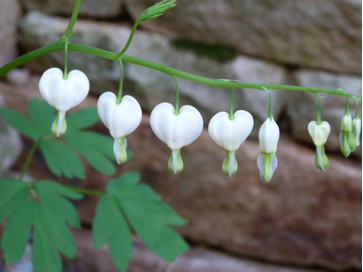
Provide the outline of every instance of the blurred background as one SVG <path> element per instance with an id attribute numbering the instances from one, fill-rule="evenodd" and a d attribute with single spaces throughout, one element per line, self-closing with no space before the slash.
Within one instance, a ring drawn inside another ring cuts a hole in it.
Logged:
<path id="1" fill-rule="evenodd" d="M 154 136 L 149 125 L 149 113 L 160 102 L 175 102 L 174 80 L 169 76 L 141 67 L 125 63 L 125 77 L 124 92 L 137 98 L 145 113 L 141 126 L 127 139 L 134 156 L 128 163 L 118 167 L 120 173 L 130 169 L 141 172 L 143 182 L 149 183 L 181 215 L 190 220 L 186 226 L 178 229 L 191 245 L 191 251 L 170 264 L 161 261 L 135 238 L 135 253 L 128 272 L 152 271 L 159 272 L 258 272 L 361 271 L 362 259 L 362 170 L 361 166 L 362 152 L 360 148 L 346 160 L 340 152 L 338 138 L 345 99 L 340 97 L 327 96 L 322 100 L 322 118 L 331 124 L 332 131 L 326 146 L 330 164 L 326 172 L 319 171 L 314 164 L 315 150 L 307 130 L 307 124 L 316 118 L 317 97 L 310 94 L 271 90 L 274 116 L 282 131 L 277 154 L 280 163 L 270 184 L 264 184 L 260 179 L 256 163 L 259 152 L 257 137 L 258 129 L 267 116 L 267 95 L 254 90 L 235 90 L 235 108 L 250 111 L 255 120 L 255 127 L 252 134 L 236 154 L 240 169 L 234 177 L 228 179 L 220 170 L 226 152 L 214 144 L 205 130 L 197 141 L 182 150 L 185 171 L 175 177 L 166 170 L 170 150 Z M 178 0 L 177 6 L 158 19 L 141 24 L 127 54 L 207 77 L 237 79 L 243 82 L 301 85 L 311 87 L 342 88 L 358 96 L 362 96 L 362 2 L 358 0 L 200 0 L 196 1 Z M 19 55 L 56 41 L 65 29 L 74 4 L 74 0 L 0 0 L 0 66 Z M 143 10 L 155 3 L 155 0 L 84 0 L 71 41 L 118 52 L 126 42 L 134 21 Z M 56 52 L 32 62 L 6 75 L 0 82 L 0 106 L 4 105 L 25 113 L 28 99 L 39 95 L 37 84 L 41 74 L 49 67 L 63 67 L 63 52 Z M 64 260 L 64 271 L 108 272 L 115 270 L 106 249 L 94 251 L 90 229 L 97 199 L 88 196 L 76 203 L 84 226 L 83 230 L 74 232 L 77 242 L 78 254 L 75 260 Z M 97 97 L 104 91 L 117 91 L 120 71 L 118 63 L 85 54 L 70 52 L 68 68 L 83 70 L 91 80 L 91 95 L 80 107 L 95 106 Z M 180 83 L 181 105 L 190 104 L 201 110 L 206 127 L 215 112 L 229 110 L 229 90 L 216 88 L 185 81 Z M 17 175 L 32 143 L 8 127 L 0 115 L 0 176 Z M 92 189 L 104 189 L 110 178 L 99 173 L 87 166 L 87 180 L 58 180 L 62 182 Z M 41 154 L 37 152 L 28 176 L 34 179 L 55 179 L 45 165 Z M 3 269 L 3 271 L 31 271 L 29 253 L 20 263 Z M 109 134 L 103 125 L 99 123 L 94 129 Z M 355 103 L 352 102 L 351 113 L 355 113 Z"/>

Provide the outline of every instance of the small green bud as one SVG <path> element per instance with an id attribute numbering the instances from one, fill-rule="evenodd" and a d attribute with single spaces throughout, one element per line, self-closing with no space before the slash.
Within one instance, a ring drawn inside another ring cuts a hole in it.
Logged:
<path id="1" fill-rule="evenodd" d="M 65 117 L 65 112 L 63 111 L 58 111 L 57 116 L 52 125 L 51 128 L 52 133 L 57 137 L 59 137 L 66 133 L 67 127 L 67 125 Z"/>
<path id="2" fill-rule="evenodd" d="M 325 153 L 325 149 L 324 146 L 320 146 L 316 147 L 315 165 L 321 170 L 324 171 L 326 170 L 329 164 L 329 162 L 328 158 Z"/>
<path id="3" fill-rule="evenodd" d="M 126 149 L 127 145 L 127 141 L 125 137 L 123 137 L 114 140 L 114 144 L 113 149 L 116 160 L 118 164 L 122 164 L 126 162 L 127 160 L 127 154 Z"/>
<path id="4" fill-rule="evenodd" d="M 257 165 L 259 169 L 261 178 L 266 183 L 270 181 L 278 165 L 278 161 L 276 155 L 275 157 L 275 153 L 261 153 L 258 158 L 257 161 Z"/>
<path id="5" fill-rule="evenodd" d="M 172 173 L 176 174 L 180 173 L 183 169 L 184 166 L 183 163 L 180 152 L 181 149 L 177 150 L 172 150 L 171 152 L 171 156 L 169 157 L 168 164 L 168 168 Z"/>
<path id="6" fill-rule="evenodd" d="M 224 174 L 230 177 L 237 172 L 238 168 L 238 164 L 236 159 L 235 156 L 235 152 L 227 151 L 226 152 L 226 156 L 224 161 L 222 165 L 222 170 Z"/>
<path id="7" fill-rule="evenodd" d="M 350 155 L 351 151 L 349 143 L 349 141 L 352 129 L 352 119 L 350 115 L 351 114 L 347 114 L 343 116 L 341 124 L 341 129 L 339 138 L 340 142 L 340 147 L 342 152 L 345 157 L 347 157 Z"/>
<path id="8" fill-rule="evenodd" d="M 349 144 L 349 148 L 350 146 L 351 151 L 355 151 L 358 145 L 359 147 L 360 143 L 361 125 L 361 120 L 359 117 L 355 117 L 353 120 L 353 125 L 352 134 L 350 137 Z"/>

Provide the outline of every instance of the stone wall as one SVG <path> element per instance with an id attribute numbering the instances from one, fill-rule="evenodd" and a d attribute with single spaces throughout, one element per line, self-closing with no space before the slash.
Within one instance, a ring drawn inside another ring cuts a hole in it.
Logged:
<path id="1" fill-rule="evenodd" d="M 169 152 L 151 132 L 148 113 L 158 104 L 164 101 L 173 103 L 175 96 L 174 81 L 170 76 L 125 62 L 125 77 L 124 92 L 137 98 L 145 113 L 142 124 L 128 140 L 135 156 L 129 163 L 119 168 L 119 172 L 134 169 L 183 216 L 190 220 L 188 225 L 178 230 L 195 246 L 189 254 L 180 258 L 173 268 L 160 264 L 141 245 L 137 245 L 136 255 L 129 271 L 148 271 L 160 269 L 179 271 L 314 271 L 306 267 L 339 271 L 361 269 L 362 212 L 361 201 L 361 147 L 347 160 L 340 154 L 338 136 L 345 103 L 343 98 L 328 96 L 322 100 L 322 116 L 333 128 L 326 146 L 330 164 L 327 172 L 320 172 L 314 165 L 314 149 L 307 131 L 307 123 L 316 118 L 317 98 L 311 94 L 271 90 L 274 116 L 280 125 L 282 133 L 278 151 L 279 165 L 271 184 L 264 184 L 260 181 L 255 161 L 258 154 L 257 132 L 267 113 L 267 97 L 265 93 L 251 90 L 236 90 L 235 108 L 251 111 L 255 120 L 255 127 L 251 136 L 236 154 L 241 168 L 231 180 L 219 171 L 225 152 L 215 145 L 205 130 L 195 143 L 183 150 L 185 169 L 179 176 L 171 176 L 165 167 Z M 362 93 L 361 63 L 362 29 L 361 0 L 293 0 L 266 1 L 262 0 L 201 0 L 197 1 L 179 0 L 176 7 L 156 20 L 142 23 L 127 54 L 211 78 L 231 78 L 246 82 L 299 85 L 313 87 L 342 88 L 361 97 Z M 57 40 L 66 27 L 74 0 L 22 1 L 24 13 L 21 19 L 17 18 L 20 8 L 15 1 L 3 0 L 0 4 L 0 20 L 8 20 L 0 28 L 0 44 L 5 46 L 0 53 L 0 65 L 14 57 L 17 47 L 22 52 L 27 52 Z M 120 50 L 127 40 L 134 19 L 155 0 L 86 0 L 83 4 L 71 41 L 114 51 Z M 57 52 L 27 64 L 24 71 L 17 70 L 6 77 L 8 83 L 0 83 L 0 91 L 7 105 L 21 111 L 25 111 L 27 99 L 38 94 L 36 77 L 49 67 L 63 67 L 63 53 Z M 95 98 L 104 91 L 117 91 L 119 79 L 119 63 L 84 54 L 70 52 L 69 68 L 83 70 L 91 80 L 92 95 L 85 104 L 95 106 Z M 191 104 L 201 110 L 206 126 L 215 112 L 229 109 L 229 90 L 201 85 L 193 82 L 180 82 L 181 104 Z M 74 262 L 66 263 L 66 271 L 80 271 L 81 267 L 87 267 L 86 271 L 103 271 L 104 265 L 113 271 L 109 263 L 96 257 L 90 262 L 86 257 L 92 252 L 89 234 L 86 230 L 76 235 L 79 246 L 79 258 Z M 74 180 L 72 184 L 103 190 L 109 179 L 87 166 L 87 179 L 84 183 Z M 84 226 L 89 226 L 93 217 L 96 199 L 87 197 L 77 204 Z M 36 154 L 30 174 L 37 179 L 55 179 L 46 168 L 40 154 Z M 24 153 L 13 168 L 17 172 L 24 161 Z M 95 129 L 107 133 L 102 125 L 98 124 Z M 199 270 L 195 268 L 194 263 L 205 263 Z M 297 266 L 302 268 L 281 267 L 281 265 Z M 30 143 L 25 140 L 25 151 Z M 352 115 L 355 108 L 352 102 Z"/>

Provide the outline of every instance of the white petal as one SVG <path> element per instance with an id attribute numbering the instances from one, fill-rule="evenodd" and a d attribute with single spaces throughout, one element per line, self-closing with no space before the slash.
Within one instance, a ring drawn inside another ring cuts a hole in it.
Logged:
<path id="1" fill-rule="evenodd" d="M 280 134 L 279 128 L 275 121 L 268 118 L 266 120 L 261 127 L 259 131 L 259 135 L 260 151 L 264 153 L 274 153 L 277 151 L 277 147 Z"/>
<path id="2" fill-rule="evenodd" d="M 183 106 L 180 110 L 179 116 L 174 114 L 174 108 L 171 104 L 167 103 L 161 103 L 153 109 L 151 114 L 150 121 L 151 127 L 156 136 L 163 142 L 167 144 L 170 149 L 174 150 L 178 150 L 184 146 L 188 145 L 195 141 L 200 135 L 202 131 L 203 127 L 203 120 L 201 115 L 194 107 L 190 106 Z"/>
<path id="3" fill-rule="evenodd" d="M 251 132 L 254 124 L 252 115 L 246 111 L 239 110 L 235 114 L 235 120 L 229 120 L 229 114 L 225 112 L 220 112 L 215 115 L 211 120 L 209 124 L 208 131 L 212 139 L 220 146 L 229 151 L 236 151 L 240 146 L 244 142 Z"/>

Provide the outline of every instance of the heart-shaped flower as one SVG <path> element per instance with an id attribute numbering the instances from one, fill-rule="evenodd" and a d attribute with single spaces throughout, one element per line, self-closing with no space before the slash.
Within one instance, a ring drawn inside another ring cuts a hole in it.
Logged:
<path id="1" fill-rule="evenodd" d="M 57 68 L 51 68 L 44 72 L 40 79 L 39 85 L 40 93 L 47 102 L 58 110 L 58 115 L 52 126 L 52 131 L 56 136 L 60 136 L 66 132 L 65 112 L 81 103 L 87 96 L 89 92 L 90 86 L 88 78 L 83 72 L 76 70 L 71 71 L 66 79 L 63 76 L 63 72 Z"/>
<path id="2" fill-rule="evenodd" d="M 362 123 L 360 118 L 358 117 L 360 116 L 356 116 L 353 120 L 352 131 L 352 135 L 351 133 L 349 144 L 351 151 L 355 151 L 358 145 L 359 146 L 360 144 L 361 124 Z"/>
<path id="3" fill-rule="evenodd" d="M 308 126 L 308 130 L 311 137 L 316 147 L 316 151 L 315 162 L 316 166 L 323 171 L 327 169 L 329 162 L 329 161 L 325 153 L 325 149 L 324 146 L 327 140 L 331 130 L 329 123 L 328 124 L 325 120 L 319 124 L 315 121 L 311 121 Z"/>
<path id="4" fill-rule="evenodd" d="M 175 114 L 174 106 L 169 103 L 161 103 L 153 109 L 150 119 L 151 127 L 156 136 L 173 151 L 168 163 L 169 169 L 175 174 L 179 173 L 183 168 L 183 163 L 180 154 L 180 150 L 183 146 L 187 146 L 196 140 L 201 134 L 203 127 L 203 120 L 201 115 L 197 109 L 191 106 L 184 106 L 180 108 L 179 114 Z"/>
<path id="5" fill-rule="evenodd" d="M 276 154 L 280 133 L 279 128 L 271 115 L 271 118 L 267 118 L 261 127 L 259 131 L 260 154 L 257 160 L 257 165 L 259 169 L 261 178 L 265 182 L 269 182 L 271 179 L 278 165 L 278 161 L 275 152 Z"/>
<path id="6" fill-rule="evenodd" d="M 104 124 L 109 130 L 112 137 L 115 139 L 114 144 L 114 151 L 115 157 L 118 163 L 122 163 L 126 162 L 127 158 L 126 148 L 127 144 L 125 137 L 135 131 L 139 125 L 141 121 L 142 117 L 142 111 L 140 106 L 136 99 L 131 96 L 125 95 L 127 96 L 122 97 L 121 103 L 117 105 L 117 98 L 115 94 L 111 92 L 104 92 L 100 97 L 97 104 L 97 108 L 98 114 L 101 120 Z"/>
<path id="7" fill-rule="evenodd" d="M 351 137 L 352 127 L 352 118 L 349 112 L 342 117 L 340 135 L 339 134 L 340 147 L 342 152 L 345 157 L 347 157 L 350 155 L 351 151 L 349 143 L 350 135 Z"/>
<path id="8" fill-rule="evenodd" d="M 253 128 L 254 123 L 252 115 L 248 111 L 238 110 L 234 115 L 233 119 L 230 119 L 228 112 L 220 112 L 215 115 L 211 120 L 209 124 L 208 131 L 213 141 L 226 150 L 227 154 L 225 159 L 222 165 L 222 170 L 226 175 L 231 176 L 237 171 L 238 167 L 237 162 L 235 158 L 235 152 L 240 146 L 247 138 L 250 134 Z"/>

